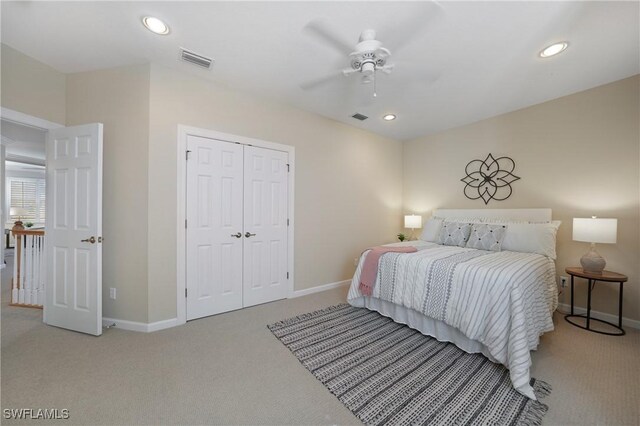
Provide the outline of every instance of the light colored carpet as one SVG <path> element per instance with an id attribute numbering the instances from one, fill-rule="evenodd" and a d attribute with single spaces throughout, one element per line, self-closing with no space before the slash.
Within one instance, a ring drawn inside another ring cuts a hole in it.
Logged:
<path id="1" fill-rule="evenodd" d="M 279 320 L 345 301 L 346 287 L 295 299 L 275 302 L 191 322 L 184 326 L 148 334 L 110 329 L 98 338 L 42 325 L 40 311 L 26 308 L 7 307 L 11 267 L 10 263 L 2 273 L 1 408 L 69 408 L 71 419 L 63 424 L 359 424 L 358 419 L 300 364 L 293 354 L 273 336 L 266 326 Z M 640 333 L 630 329 L 625 337 L 612 337 L 586 332 L 566 323 L 559 314 L 555 316 L 557 330 L 543 337 L 540 348 L 533 356 L 532 376 L 551 383 L 554 391 L 545 401 L 550 407 L 543 423 L 550 425 L 624 424 L 635 425 L 640 424 Z"/>

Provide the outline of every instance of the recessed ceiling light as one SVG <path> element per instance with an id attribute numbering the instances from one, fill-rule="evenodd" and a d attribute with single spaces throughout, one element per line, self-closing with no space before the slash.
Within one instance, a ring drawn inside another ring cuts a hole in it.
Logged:
<path id="1" fill-rule="evenodd" d="M 558 42 L 560 43 L 555 43 L 549 46 L 542 50 L 539 54 L 540 57 L 545 58 L 553 56 L 558 54 L 565 50 L 568 46 L 568 42 Z"/>
<path id="2" fill-rule="evenodd" d="M 147 16 L 142 19 L 142 22 L 147 29 L 156 34 L 165 35 L 169 33 L 169 29 L 168 25 L 161 20 L 155 17 Z"/>
<path id="3" fill-rule="evenodd" d="M 391 121 L 396 119 L 396 115 L 392 114 L 386 114 L 388 115 L 384 115 L 383 118 L 386 121 Z"/>

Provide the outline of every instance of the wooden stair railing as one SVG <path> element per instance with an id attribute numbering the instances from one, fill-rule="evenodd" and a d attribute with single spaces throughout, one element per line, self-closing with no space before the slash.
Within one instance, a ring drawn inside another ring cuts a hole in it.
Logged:
<path id="1" fill-rule="evenodd" d="M 44 238 L 45 230 L 37 230 L 21 229 L 21 227 L 15 227 L 11 230 L 15 238 L 15 249 L 14 268 L 12 281 L 11 306 L 32 307 L 41 309 L 44 301 L 45 269 Z"/>

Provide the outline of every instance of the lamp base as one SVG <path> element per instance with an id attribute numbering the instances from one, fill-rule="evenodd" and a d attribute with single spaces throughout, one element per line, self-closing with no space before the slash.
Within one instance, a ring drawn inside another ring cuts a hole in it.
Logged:
<path id="1" fill-rule="evenodd" d="M 18 220 L 14 222 L 14 226 L 13 226 L 12 230 L 24 230 L 25 228 L 22 221 L 20 220 Z"/>
<path id="2" fill-rule="evenodd" d="M 597 274 L 601 274 L 605 267 L 606 263 L 605 259 L 595 250 L 595 244 L 592 244 L 590 251 L 583 256 L 580 260 L 584 273 L 585 272 Z"/>

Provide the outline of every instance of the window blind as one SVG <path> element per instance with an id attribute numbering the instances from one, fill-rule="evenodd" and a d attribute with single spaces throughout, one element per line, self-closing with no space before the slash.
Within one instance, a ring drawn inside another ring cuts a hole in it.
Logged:
<path id="1" fill-rule="evenodd" d="M 45 200 L 46 192 L 45 179 L 21 178 L 9 178 L 9 193 L 10 207 L 25 208 L 27 214 L 20 217 L 23 222 L 29 222 L 44 223 L 45 219 Z M 9 219 L 12 221 L 18 220 L 18 217 L 11 215 Z"/>

